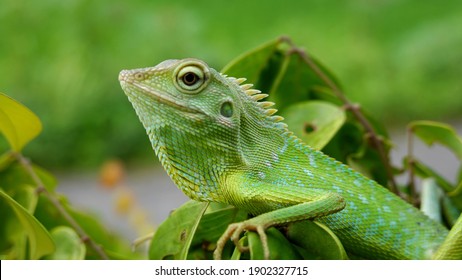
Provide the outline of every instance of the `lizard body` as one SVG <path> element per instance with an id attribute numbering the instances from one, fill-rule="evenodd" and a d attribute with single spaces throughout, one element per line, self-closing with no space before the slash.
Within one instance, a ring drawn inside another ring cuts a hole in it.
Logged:
<path id="1" fill-rule="evenodd" d="M 253 230 L 259 233 L 265 249 L 266 241 L 265 229 L 274 225 L 279 225 L 301 220 L 314 219 L 327 225 L 339 238 L 347 251 L 364 258 L 381 259 L 428 259 L 440 247 L 448 233 L 447 229 L 381 186 L 345 165 L 306 145 L 290 132 L 272 107 L 273 103 L 260 100 L 267 97 L 247 84 L 242 85 L 243 79 L 226 77 L 199 60 L 193 59 L 168 60 L 154 67 L 122 71 L 119 76 L 121 85 L 145 128 L 155 151 L 166 171 L 178 187 L 193 200 L 227 203 L 243 209 L 256 216 L 240 224 L 232 224 L 218 242 L 215 257 L 219 258 L 225 242 L 230 238 L 236 243 L 243 230 Z"/>

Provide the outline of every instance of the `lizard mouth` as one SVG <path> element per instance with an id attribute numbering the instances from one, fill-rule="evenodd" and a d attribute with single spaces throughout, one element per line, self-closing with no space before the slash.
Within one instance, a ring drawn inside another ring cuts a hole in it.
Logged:
<path id="1" fill-rule="evenodd" d="M 136 73 L 131 70 L 122 70 L 119 75 L 119 80 L 121 85 L 125 92 L 131 95 L 136 96 L 142 94 L 147 96 L 153 99 L 157 102 L 170 106 L 185 112 L 197 114 L 202 113 L 202 112 L 194 108 L 189 107 L 185 104 L 154 88 L 148 86 L 144 84 L 137 81 L 135 77 Z"/>

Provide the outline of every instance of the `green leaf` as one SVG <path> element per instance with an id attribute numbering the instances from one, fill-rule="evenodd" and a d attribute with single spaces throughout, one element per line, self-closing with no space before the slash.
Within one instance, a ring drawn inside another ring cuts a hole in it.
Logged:
<path id="1" fill-rule="evenodd" d="M 446 192 L 450 192 L 454 190 L 455 189 L 453 185 L 435 171 L 423 163 L 418 160 L 414 159 L 412 162 L 414 170 L 415 173 L 419 176 L 423 178 L 433 178 L 435 179 L 437 184 Z M 407 158 L 404 158 L 404 165 L 406 169 L 409 169 L 409 158 L 405 157 Z"/>
<path id="2" fill-rule="evenodd" d="M 247 213 L 232 206 L 215 203 L 210 203 L 209 207 L 200 222 L 195 233 L 190 247 L 188 259 L 211 259 L 215 246 L 216 242 L 226 230 L 229 224 L 241 221 L 247 219 Z M 222 256 L 225 260 L 228 254 L 226 246 Z"/>
<path id="3" fill-rule="evenodd" d="M 123 238 L 108 230 L 107 227 L 95 213 L 89 213 L 76 209 L 69 204 L 66 197 L 55 194 L 60 202 L 68 212 L 82 228 L 89 237 L 103 248 L 110 258 L 119 258 L 122 254 L 124 259 L 138 259 L 142 257 L 137 253 L 132 251 L 131 247 L 126 238 Z M 35 215 L 46 228 L 50 230 L 62 225 L 70 225 L 67 221 L 46 196 L 40 195 L 35 214 Z M 100 256 L 95 253 L 94 251 L 89 248 L 86 252 L 86 259 L 100 259 Z"/>
<path id="4" fill-rule="evenodd" d="M 348 257 L 343 246 L 338 238 L 328 227 L 321 223 L 308 221 L 303 221 L 290 224 L 287 229 L 287 235 L 289 240 L 293 243 L 299 246 L 308 252 L 316 259 L 337 260 L 348 259 Z"/>
<path id="5" fill-rule="evenodd" d="M 342 162 L 346 163 L 351 154 L 357 153 L 362 145 L 363 141 L 363 132 L 360 126 L 356 123 L 351 121 L 347 121 L 339 130 L 334 136 L 330 142 L 324 147 L 322 151 L 328 155 Z"/>
<path id="6" fill-rule="evenodd" d="M 0 132 L 4 134 L 13 151 L 21 151 L 24 146 L 38 135 L 42 129 L 42 125 L 38 117 L 25 106 L 4 94 L 0 92 Z"/>
<path id="7" fill-rule="evenodd" d="M 445 196 L 443 196 L 442 203 L 442 210 L 444 218 L 447 223 L 450 227 L 454 226 L 455 223 L 458 218 L 461 214 L 461 211 L 455 206 L 453 202 L 449 197 Z"/>
<path id="8" fill-rule="evenodd" d="M 339 107 L 323 101 L 308 101 L 306 102 L 301 102 L 291 106 L 287 107 L 284 111 L 285 122 L 291 131 L 292 131 L 307 144 L 316 149 L 320 150 L 329 142 L 342 126 L 346 119 L 346 113 Z"/>
<path id="9" fill-rule="evenodd" d="M 254 84 L 256 88 L 269 94 L 269 100 L 275 102 L 278 109 L 282 109 L 297 102 L 307 100 L 311 98 L 324 98 L 329 101 L 339 103 L 338 98 L 330 92 L 330 90 L 314 70 L 306 62 L 302 57 L 299 49 L 292 45 L 287 38 L 281 37 L 254 49 L 240 56 L 223 68 L 222 72 L 230 76 L 247 78 L 248 82 Z M 336 78 L 323 66 L 313 58 L 312 59 L 314 64 L 339 87 Z"/>
<path id="10" fill-rule="evenodd" d="M 57 181 L 55 177 L 49 172 L 41 167 L 34 164 L 32 167 L 34 171 L 40 179 L 44 186 L 49 192 L 53 192 L 56 188 L 57 184 Z"/>
<path id="11" fill-rule="evenodd" d="M 288 260 L 299 259 L 301 258 L 297 251 L 294 249 L 290 243 L 278 229 L 272 227 L 266 230 L 268 247 L 270 251 L 270 259 L 277 260 Z M 251 260 L 260 260 L 264 259 L 263 249 L 260 237 L 257 233 L 252 231 L 248 231 L 247 233 L 248 241 L 248 245 L 250 250 Z"/>
<path id="12" fill-rule="evenodd" d="M 331 93 L 331 90 L 312 68 L 305 61 L 298 52 L 292 52 L 284 52 L 284 60 L 282 64 L 279 68 L 279 72 L 277 77 L 272 82 L 271 90 L 268 92 L 269 96 L 268 100 L 274 102 L 279 110 L 282 110 L 286 107 L 302 101 L 313 99 L 322 99 L 334 103 L 339 104 L 341 103 L 336 96 Z M 335 83 L 335 79 L 329 71 L 319 63 L 312 59 L 319 69 Z"/>
<path id="13" fill-rule="evenodd" d="M 21 222 L 18 218 L 13 208 L 12 208 L 1 200 L 0 203 L 0 213 L 2 213 L 2 220 L 0 224 L 0 250 L 5 254 L 5 259 L 28 259 L 28 252 L 27 248 L 28 244 L 27 239 L 27 234 Z M 34 213 L 38 198 L 34 187 L 26 184 L 17 184 L 14 189 L 8 191 L 4 188 L 1 189 L 4 191 L 19 204 L 23 207 L 30 213 Z"/>
<path id="14" fill-rule="evenodd" d="M 459 211 L 462 211 L 462 181 L 460 181 L 456 187 L 451 191 L 447 193 L 447 196 L 450 198 L 454 205 L 455 205 L 458 207 Z"/>
<path id="15" fill-rule="evenodd" d="M 55 249 L 55 245 L 50 235 L 43 225 L 22 206 L 4 192 L 0 190 L 0 195 L 7 204 L 12 208 L 16 215 L 18 219 L 26 231 L 28 235 L 30 244 L 30 259 L 38 259 L 48 254 L 52 253 Z"/>
<path id="16" fill-rule="evenodd" d="M 54 253 L 48 256 L 47 255 L 47 259 L 58 260 L 81 260 L 85 259 L 86 250 L 85 246 L 76 232 L 72 228 L 65 226 L 59 226 L 51 230 L 51 235 L 56 245 L 56 249 Z"/>
<path id="17" fill-rule="evenodd" d="M 209 204 L 190 200 L 172 213 L 158 228 L 151 242 L 151 245 L 149 249 L 149 258 L 154 260 L 169 259 L 186 260 L 187 256 L 193 237 L 206 209 Z"/>
<path id="18" fill-rule="evenodd" d="M 221 72 L 230 76 L 238 78 L 243 77 L 247 79 L 247 82 L 257 85 L 262 74 L 264 72 L 278 48 L 278 46 L 281 42 L 280 38 L 267 43 L 263 45 L 241 55 L 233 60 L 224 67 Z"/>
<path id="19" fill-rule="evenodd" d="M 13 192 L 18 186 L 25 185 L 31 185 L 35 186 L 36 182 L 32 179 L 29 173 L 23 165 L 17 162 L 13 162 L 0 171 L 0 184 L 4 190 L 8 193 Z M 49 172 L 38 166 L 32 165 L 33 170 L 41 180 L 47 190 L 51 192 L 55 189 L 57 184 L 56 180 Z"/>
<path id="20" fill-rule="evenodd" d="M 13 154 L 14 153 L 8 152 L 1 154 L 0 157 L 0 172 L 1 172 L 10 166 L 16 159 Z"/>
<path id="21" fill-rule="evenodd" d="M 237 246 L 235 246 L 231 257 L 230 260 L 240 260 L 243 253 L 239 250 Z M 248 239 L 246 235 L 239 240 L 239 244 L 243 247 L 245 247 L 247 245 L 248 241 Z"/>
<path id="22" fill-rule="evenodd" d="M 423 178 L 433 178 L 441 189 L 443 189 L 446 194 L 451 200 L 456 207 L 460 210 L 462 210 L 462 182 L 460 182 L 458 186 L 455 187 L 444 178 L 435 171 L 429 167 L 418 160 L 414 159 L 412 162 L 413 166 L 412 167 L 416 175 Z M 409 158 L 405 157 L 403 166 L 404 165 L 406 169 L 410 168 Z"/>
<path id="23" fill-rule="evenodd" d="M 369 178 L 374 180 L 383 186 L 387 186 L 388 180 L 386 169 L 381 159 L 380 153 L 370 143 L 368 134 L 363 134 L 363 140 L 361 144 L 356 152 L 348 155 L 347 160 L 347 164 L 354 169 Z M 392 144 L 387 139 L 383 139 L 385 153 L 389 154 L 390 149 Z"/>
<path id="24" fill-rule="evenodd" d="M 228 205 L 226 207 L 214 210 L 210 212 L 207 211 L 201 220 L 198 226 L 196 233 L 194 237 L 194 241 L 203 240 L 212 241 L 216 241 L 224 232 L 229 224 L 241 221 L 247 219 L 247 213 L 244 211 Z M 209 205 L 216 204 L 218 203 L 212 203 Z"/>
<path id="25" fill-rule="evenodd" d="M 446 124 L 432 121 L 416 121 L 409 124 L 409 129 L 416 135 L 424 142 L 428 145 L 431 145 L 435 143 L 438 143 L 446 147 L 452 151 L 461 161 L 462 159 L 462 139 L 452 127 Z"/>

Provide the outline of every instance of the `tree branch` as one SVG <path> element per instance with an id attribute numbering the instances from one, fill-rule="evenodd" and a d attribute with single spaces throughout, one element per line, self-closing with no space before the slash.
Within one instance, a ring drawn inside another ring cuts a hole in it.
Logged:
<path id="1" fill-rule="evenodd" d="M 92 248 L 100 257 L 101 259 L 108 260 L 109 258 L 100 245 L 96 244 L 84 230 L 77 222 L 69 213 L 64 207 L 58 199 L 46 189 L 42 181 L 33 169 L 31 164 L 29 160 L 19 153 L 14 154 L 18 161 L 26 170 L 29 174 L 32 179 L 35 183 L 37 187 L 37 193 L 43 194 L 54 206 L 63 217 L 71 226 L 77 233 L 80 237 L 82 241 Z"/>
<path id="2" fill-rule="evenodd" d="M 323 72 L 306 51 L 299 48 L 287 37 L 282 37 L 281 40 L 286 42 L 290 45 L 291 49 L 290 51 L 299 55 L 303 60 L 333 92 L 344 104 L 345 108 L 351 111 L 354 116 L 364 128 L 371 140 L 374 147 L 378 152 L 382 163 L 385 169 L 389 183 L 389 187 L 392 192 L 399 194 L 398 188 L 394 178 L 392 167 L 387 153 L 386 153 L 382 138 L 377 134 L 371 124 L 363 114 L 359 105 L 353 103 L 348 100 L 342 90 L 340 90 L 330 77 L 329 77 Z"/>

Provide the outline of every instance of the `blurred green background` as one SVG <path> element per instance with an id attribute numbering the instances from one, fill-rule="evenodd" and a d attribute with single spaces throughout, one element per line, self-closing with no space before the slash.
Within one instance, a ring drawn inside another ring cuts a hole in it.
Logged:
<path id="1" fill-rule="evenodd" d="M 119 86 L 117 79 L 119 70 L 154 65 L 168 58 L 196 57 L 205 60 L 212 66 L 219 69 L 236 56 L 267 41 L 282 35 L 289 35 L 297 45 L 303 46 L 337 75 L 350 99 L 361 104 L 377 118 L 390 126 L 403 124 L 412 119 L 430 119 L 462 122 L 462 0 L 433 1 L 390 0 L 326 1 L 245 1 L 190 1 L 52 0 L 31 1 L 21 0 L 0 0 L 0 90 L 27 105 L 42 119 L 44 126 L 42 135 L 26 149 L 25 153 L 42 166 L 54 169 L 87 168 L 96 167 L 109 158 L 118 158 L 137 163 L 152 162 L 154 156 L 145 133 L 132 108 Z"/>

